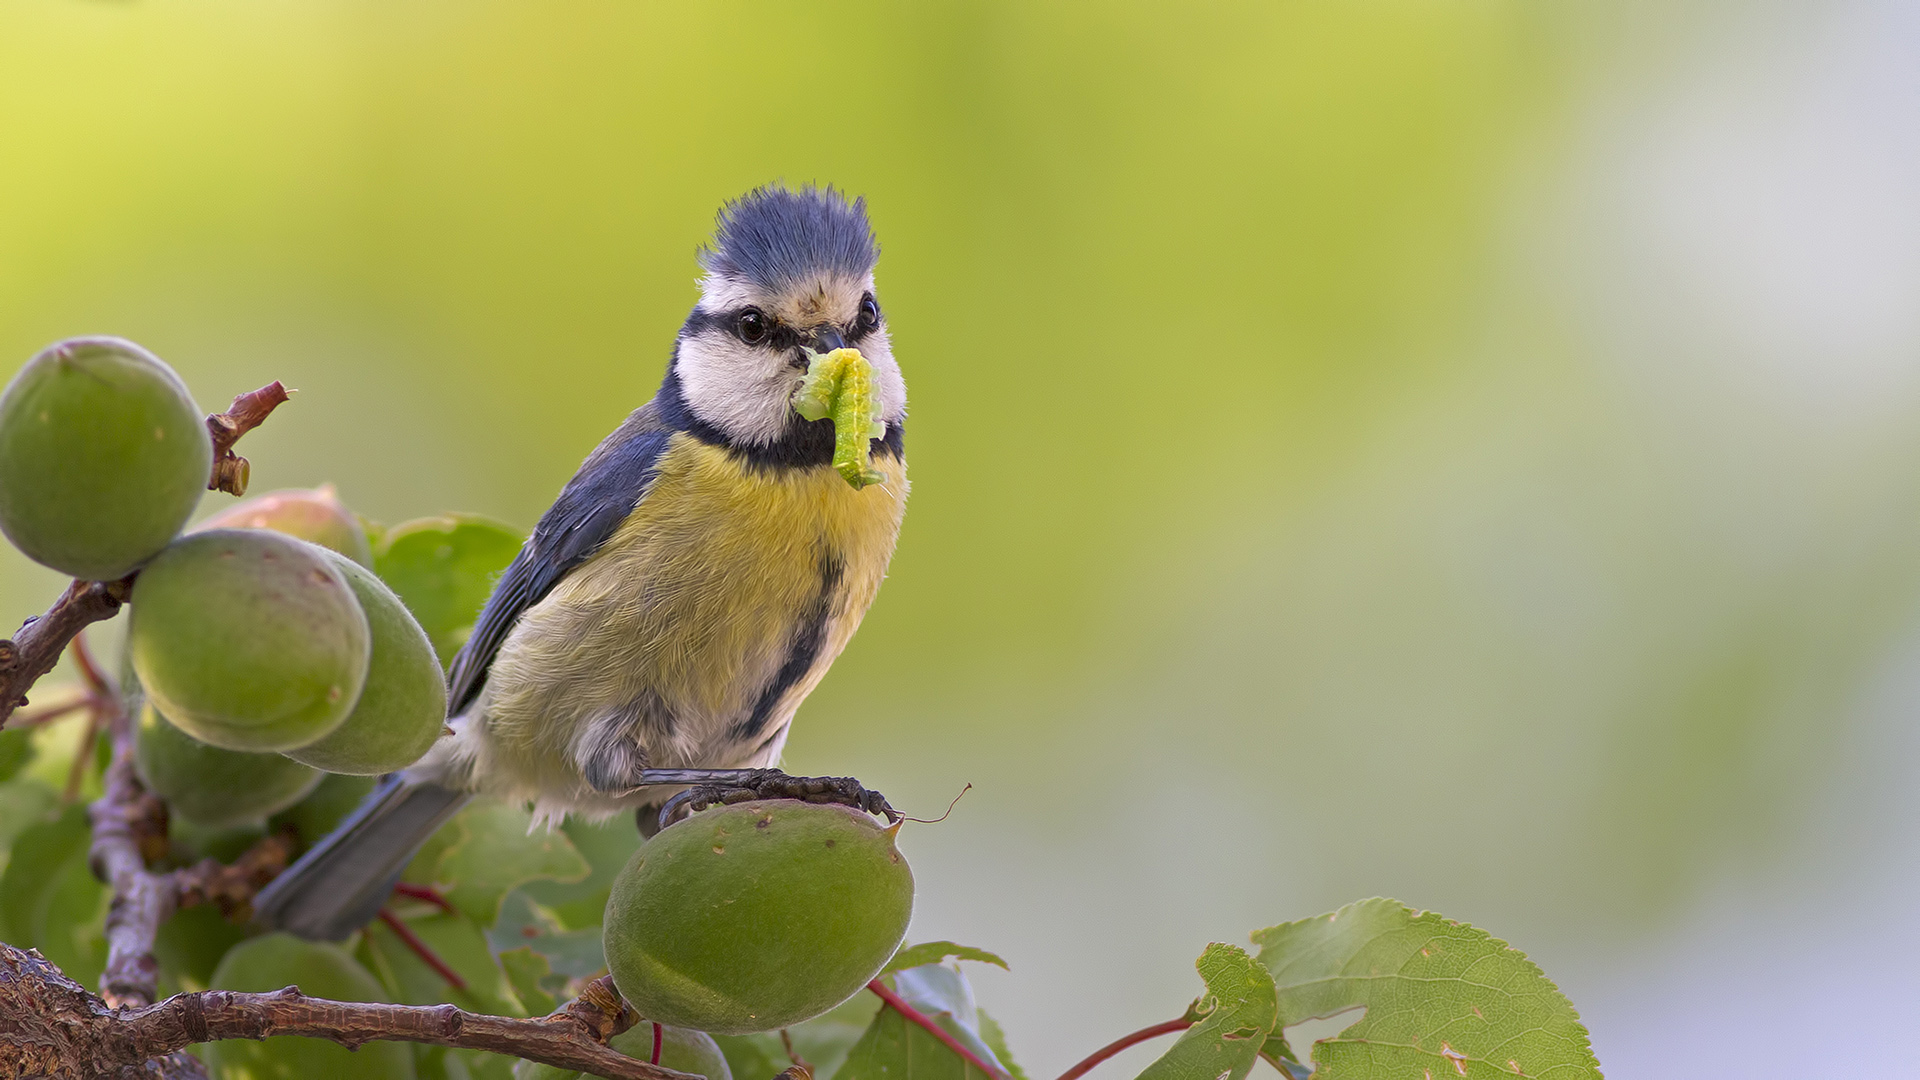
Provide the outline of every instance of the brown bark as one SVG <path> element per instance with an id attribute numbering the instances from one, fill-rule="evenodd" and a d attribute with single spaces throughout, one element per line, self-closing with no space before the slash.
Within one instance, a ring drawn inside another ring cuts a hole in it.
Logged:
<path id="1" fill-rule="evenodd" d="M 625 1056 L 599 1042 L 602 1033 L 619 1025 L 601 1006 L 578 999 L 547 1018 L 521 1019 L 473 1014 L 450 1005 L 418 1006 L 338 1002 L 308 997 L 291 987 L 275 993 L 198 992 L 177 995 L 153 1006 L 114 1009 L 73 982 L 38 954 L 0 944 L 0 1075 L 65 1078 L 117 1077 L 185 1078 L 200 1075 L 178 1052 L 195 1043 L 223 1039 L 297 1035 L 324 1038 L 353 1048 L 373 1040 L 407 1041 L 502 1053 L 617 1080 L 694 1080 L 692 1076 Z"/>
<path id="2" fill-rule="evenodd" d="M 290 394 L 280 382 L 276 381 L 259 389 L 236 397 L 226 412 L 208 416 L 207 423 L 213 444 L 214 458 L 212 473 L 208 485 L 209 490 L 220 490 L 236 496 L 244 495 L 248 485 L 250 470 L 247 460 L 233 453 L 232 446 L 238 439 L 258 425 L 279 405 L 289 400 Z"/>
<path id="3" fill-rule="evenodd" d="M 111 582 L 74 581 L 46 613 L 28 620 L 11 640 L 0 641 L 0 725 L 4 725 L 15 709 L 27 703 L 26 693 L 37 680 L 52 670 L 70 641 L 86 626 L 115 616 L 131 594 L 133 577 Z"/>

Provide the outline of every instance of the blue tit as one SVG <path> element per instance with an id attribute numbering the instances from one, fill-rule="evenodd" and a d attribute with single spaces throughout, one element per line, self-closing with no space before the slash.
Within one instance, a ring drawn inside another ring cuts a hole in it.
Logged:
<path id="1" fill-rule="evenodd" d="M 450 670 L 449 734 L 410 770 L 385 778 L 359 809 L 256 898 L 257 921 L 310 938 L 339 940 L 376 915 L 406 862 L 433 832 L 475 793 L 525 803 L 548 825 L 576 814 L 592 820 L 657 805 L 684 784 L 713 781 L 781 794 L 777 764 L 796 711 L 849 641 L 877 593 L 895 546 L 908 492 L 903 440 L 907 393 L 873 284 L 878 250 L 861 199 L 849 202 L 832 189 L 758 188 L 721 209 L 712 243 L 701 252 L 700 298 L 680 330 L 660 390 L 590 453 L 503 574 Z M 874 396 L 885 433 L 869 445 L 881 482 L 857 489 L 831 467 L 835 438 L 832 420 L 806 421 L 791 406 L 808 365 L 808 353 L 855 347 L 872 364 Z M 885 804 L 852 784 L 854 801 Z"/>

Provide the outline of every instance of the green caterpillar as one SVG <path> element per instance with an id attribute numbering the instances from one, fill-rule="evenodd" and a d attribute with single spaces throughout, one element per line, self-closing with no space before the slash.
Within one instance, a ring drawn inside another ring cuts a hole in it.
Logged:
<path id="1" fill-rule="evenodd" d="M 852 487 L 859 489 L 882 481 L 885 477 L 871 466 L 869 456 L 870 441 L 885 435 L 885 426 L 877 415 L 872 366 L 856 348 L 844 348 L 821 354 L 808 349 L 809 368 L 793 399 L 794 410 L 808 421 L 832 417 L 836 435 L 833 466 Z"/>

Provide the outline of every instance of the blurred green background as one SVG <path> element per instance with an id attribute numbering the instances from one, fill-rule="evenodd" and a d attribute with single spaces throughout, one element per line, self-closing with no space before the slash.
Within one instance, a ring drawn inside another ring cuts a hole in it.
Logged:
<path id="1" fill-rule="evenodd" d="M 653 390 L 695 287 L 694 253 L 722 200 L 777 177 L 866 194 L 884 248 L 879 287 L 910 384 L 913 502 L 891 579 L 859 637 L 803 711 L 788 757 L 795 770 L 857 774 L 925 817 L 973 782 L 951 820 L 906 835 L 923 889 L 913 937 L 950 937 L 1005 952 L 1015 970 L 978 974 L 979 990 L 1036 1076 L 1185 1005 L 1202 945 L 1380 893 L 1483 925 L 1530 952 L 1581 1007 L 1612 1076 L 1757 1076 L 1804 1048 L 1819 1075 L 1904 1075 L 1920 941 L 1913 919 L 1920 745 L 1920 17 L 1903 5 L 752 3 L 0 0 L 0 371 L 59 336 L 129 335 L 175 364 L 208 408 L 275 377 L 301 393 L 246 445 L 257 491 L 331 480 L 360 512 L 388 521 L 459 508 L 529 527 L 590 447 Z M 0 608 L 14 620 L 44 608 L 59 582 L 9 549 L 0 552 Z"/>

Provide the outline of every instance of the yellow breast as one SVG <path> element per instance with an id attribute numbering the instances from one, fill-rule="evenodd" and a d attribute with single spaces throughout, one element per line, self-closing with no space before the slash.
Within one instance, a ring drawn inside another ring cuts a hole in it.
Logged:
<path id="1" fill-rule="evenodd" d="M 741 763 L 719 759 L 743 753 L 736 730 L 793 652 L 797 626 L 827 614 L 811 668 L 783 694 L 767 728 L 784 723 L 849 639 L 877 593 L 898 534 L 908 489 L 904 461 L 877 458 L 884 482 L 856 491 L 830 467 L 755 468 L 726 451 L 682 433 L 673 436 L 649 493 L 607 543 L 524 615 L 496 658 L 481 708 L 501 747 L 518 746 L 553 769 L 566 770 L 563 734 L 617 710 L 633 712 L 639 738 L 655 765 L 725 767 Z"/>

